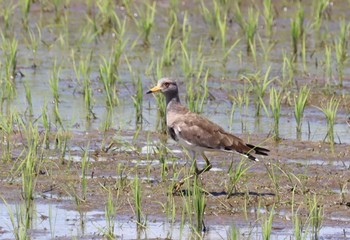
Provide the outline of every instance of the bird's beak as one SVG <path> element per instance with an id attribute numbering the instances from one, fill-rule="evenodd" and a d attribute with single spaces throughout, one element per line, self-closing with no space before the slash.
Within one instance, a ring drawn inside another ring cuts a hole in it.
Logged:
<path id="1" fill-rule="evenodd" d="M 158 86 L 156 86 L 150 89 L 150 90 L 145 93 L 147 94 L 154 93 L 159 91 L 162 89 Z"/>

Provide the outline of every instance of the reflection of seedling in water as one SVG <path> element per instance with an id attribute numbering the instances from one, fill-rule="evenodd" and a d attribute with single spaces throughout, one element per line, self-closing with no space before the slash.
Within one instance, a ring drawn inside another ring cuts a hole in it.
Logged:
<path id="1" fill-rule="evenodd" d="M 304 111 L 307 101 L 308 95 L 309 97 L 310 89 L 309 90 L 308 86 L 303 86 L 299 91 L 299 93 L 294 98 L 294 115 L 296 122 L 296 129 L 298 138 L 300 138 L 302 123 L 304 112 Z"/>
<path id="2" fill-rule="evenodd" d="M 327 124 L 327 136 L 326 136 L 333 149 L 334 141 L 334 127 L 337 111 L 340 101 L 334 97 L 332 97 L 327 103 L 327 104 L 317 108 L 323 112 L 326 118 Z"/>

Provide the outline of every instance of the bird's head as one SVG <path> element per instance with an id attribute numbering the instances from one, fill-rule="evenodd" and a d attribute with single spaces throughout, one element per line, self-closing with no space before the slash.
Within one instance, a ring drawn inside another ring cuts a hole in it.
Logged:
<path id="1" fill-rule="evenodd" d="M 152 88 L 148 91 L 145 93 L 148 94 L 153 93 L 161 91 L 163 94 L 167 94 L 169 92 L 173 92 L 173 93 L 178 91 L 177 85 L 175 81 L 168 78 L 163 78 L 159 80 L 156 86 Z"/>

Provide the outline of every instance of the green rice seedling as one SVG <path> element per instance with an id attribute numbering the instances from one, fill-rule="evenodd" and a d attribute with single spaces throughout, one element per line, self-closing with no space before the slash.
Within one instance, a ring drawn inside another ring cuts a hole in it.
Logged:
<path id="1" fill-rule="evenodd" d="M 156 9 L 156 3 L 157 2 L 153 1 L 152 5 L 151 5 L 147 3 L 142 7 L 146 8 L 141 11 L 142 10 L 137 9 L 138 14 L 140 18 L 138 21 L 135 17 L 136 25 L 142 33 L 143 37 L 143 43 L 145 46 L 149 46 L 150 42 L 149 38 L 150 38 L 151 31 L 154 25 L 154 21 Z"/>
<path id="2" fill-rule="evenodd" d="M 251 49 L 250 48 L 251 44 L 255 41 L 255 35 L 257 31 L 259 17 L 259 13 L 257 10 L 255 13 L 253 8 L 249 8 L 248 11 L 248 16 L 245 29 L 245 33 L 248 45 L 248 53 Z"/>
<path id="3" fill-rule="evenodd" d="M 325 48 L 325 56 L 324 63 L 325 61 L 324 67 L 326 83 L 326 86 L 330 86 L 330 83 L 332 79 L 332 47 L 328 45 L 326 45 Z"/>
<path id="4" fill-rule="evenodd" d="M 316 194 L 313 194 L 313 196 L 309 196 L 308 200 L 309 212 L 309 223 L 310 223 L 312 228 L 312 232 L 314 235 L 314 239 L 318 239 L 318 233 L 322 226 L 323 216 L 323 206 L 321 206 L 317 197 Z"/>
<path id="5" fill-rule="evenodd" d="M 279 125 L 280 113 L 281 105 L 282 95 L 281 91 L 277 90 L 275 89 L 277 88 L 272 87 L 270 90 L 270 102 L 269 100 L 270 107 L 274 121 L 274 137 L 275 141 L 278 141 L 280 139 L 279 136 Z"/>
<path id="6" fill-rule="evenodd" d="M 119 25 L 118 30 L 119 31 L 114 31 L 114 33 L 117 39 L 116 44 L 114 44 L 112 54 L 113 52 L 113 67 L 116 73 L 117 72 L 118 72 L 121 57 L 126 47 L 128 42 L 129 42 L 129 38 L 125 38 L 126 28 L 126 19 L 124 18 L 123 22 L 118 24 Z M 132 46 L 130 50 L 133 48 Z M 119 19 L 118 22 L 120 22 Z"/>
<path id="7" fill-rule="evenodd" d="M 14 38 L 8 38 L 1 33 L 2 43 L 1 45 L 2 55 L 5 60 L 4 61 L 5 81 L 6 85 L 5 88 L 6 98 L 8 98 L 12 99 L 15 93 L 16 93 L 15 82 L 14 80 L 16 76 L 17 60 L 17 55 L 18 41 Z"/>
<path id="8" fill-rule="evenodd" d="M 283 55 L 282 74 L 282 80 L 281 84 L 282 86 L 282 90 L 285 91 L 290 87 L 291 87 L 294 82 L 294 73 L 295 69 L 294 62 L 294 56 L 290 57 L 288 57 L 286 53 L 283 51 Z"/>
<path id="9" fill-rule="evenodd" d="M 221 45 L 222 49 L 224 50 L 226 49 L 227 37 L 227 12 L 222 13 L 216 1 L 214 1 L 214 9 L 216 17 L 216 24 L 218 28 L 220 33 Z"/>
<path id="10" fill-rule="evenodd" d="M 346 24 L 344 19 L 342 19 L 340 23 L 340 29 L 339 38 L 336 40 L 334 45 L 336 53 L 336 58 L 338 75 L 339 83 L 340 86 L 343 86 L 343 79 L 344 75 L 343 70 L 344 72 L 344 66 L 348 58 L 347 53 L 348 40 L 350 29 L 350 24 Z"/>
<path id="11" fill-rule="evenodd" d="M 227 198 L 229 198 L 233 195 L 232 194 L 237 192 L 238 188 L 238 184 L 241 179 L 246 172 L 253 166 L 249 164 L 248 165 L 246 158 L 241 158 L 240 162 L 236 165 L 234 169 L 233 168 L 233 160 L 231 163 L 229 170 L 229 184 L 227 194 Z"/>
<path id="12" fill-rule="evenodd" d="M 90 120 L 92 119 L 96 119 L 96 117 L 93 111 L 93 96 L 90 77 L 91 72 L 91 68 L 90 64 L 92 59 L 92 52 L 91 52 L 84 58 L 80 60 L 78 66 L 77 65 L 75 60 L 75 56 L 74 52 L 72 52 L 72 56 L 73 66 L 76 76 L 77 81 L 79 85 L 83 84 L 83 90 L 84 100 L 86 111 L 86 119 Z"/>
<path id="13" fill-rule="evenodd" d="M 302 123 L 304 112 L 304 111 L 310 91 L 309 87 L 305 85 L 300 89 L 298 94 L 294 97 L 294 115 L 296 122 L 296 130 L 298 138 L 299 140 L 301 136 L 302 125 Z"/>
<path id="14" fill-rule="evenodd" d="M 262 106 L 268 116 L 269 114 L 267 108 L 264 102 L 264 97 L 266 93 L 266 91 L 268 87 L 275 79 L 273 78 L 269 80 L 269 76 L 271 68 L 271 66 L 270 65 L 266 71 L 264 77 L 260 76 L 260 72 L 251 75 L 247 77 L 248 76 L 243 76 L 243 78 L 247 80 L 250 84 L 254 93 L 255 98 L 256 116 L 260 116 L 261 112 L 261 108 Z"/>
<path id="15" fill-rule="evenodd" d="M 86 111 L 86 117 L 88 120 L 92 119 L 96 119 L 96 116 L 94 112 L 93 111 L 93 96 L 91 84 L 90 75 L 90 68 L 89 68 L 85 70 L 87 71 L 85 72 L 83 72 L 83 78 L 84 96 L 84 100 Z"/>
<path id="16" fill-rule="evenodd" d="M 272 33 L 272 29 L 274 21 L 274 17 L 273 8 L 271 0 L 263 0 L 263 17 L 265 24 L 266 36 L 270 37 Z"/>
<path id="17" fill-rule="evenodd" d="M 300 3 L 295 18 L 291 20 L 291 29 L 292 43 L 293 51 L 294 55 L 297 55 L 298 51 L 298 43 L 300 39 L 301 41 L 304 31 L 304 26 L 303 28 L 304 20 L 304 9 Z"/>
<path id="18" fill-rule="evenodd" d="M 37 24 L 35 30 L 35 31 L 29 28 L 27 32 L 28 32 L 28 37 L 24 40 L 26 40 L 26 43 L 32 52 L 33 58 L 33 62 L 32 67 L 34 70 L 37 66 L 37 53 L 39 45 L 42 39 L 41 36 L 41 30 L 39 26 Z M 36 30 L 36 34 L 35 32 Z"/>
<path id="19" fill-rule="evenodd" d="M 22 16 L 22 22 L 25 28 L 28 26 L 28 18 L 30 10 L 31 4 L 32 1 L 30 0 L 21 0 L 20 2 L 21 10 L 23 15 Z"/>
<path id="20" fill-rule="evenodd" d="M 307 62 L 306 57 L 307 57 L 306 46 L 306 34 L 303 34 L 301 46 L 301 53 L 303 68 L 304 72 L 307 72 L 308 70 L 307 66 Z"/>
<path id="21" fill-rule="evenodd" d="M 213 29 L 216 29 L 217 25 L 217 23 L 216 22 L 218 17 L 220 17 L 220 12 L 218 13 L 214 11 L 214 13 L 207 7 L 205 1 L 203 0 L 201 0 L 201 4 L 200 13 L 203 18 L 204 22 L 206 23 L 209 28 L 209 36 L 212 41 L 216 40 L 216 31 Z M 214 7 L 214 9 L 218 10 L 218 5 L 216 1 L 213 1 Z"/>
<path id="22" fill-rule="evenodd" d="M 273 221 L 274 213 L 275 206 L 273 205 L 268 216 L 269 217 L 264 217 L 262 220 L 261 226 L 262 230 L 263 239 L 265 240 L 269 240 L 271 236 L 272 226 Z"/>
<path id="23" fill-rule="evenodd" d="M 38 155 L 39 143 L 39 134 L 37 126 L 33 126 L 32 123 L 29 123 L 29 126 L 27 126 L 25 134 L 28 141 L 28 147 L 26 155 L 23 161 L 20 165 L 18 169 L 20 170 L 22 179 L 22 187 L 21 196 L 24 201 L 26 209 L 25 213 L 26 219 L 25 224 L 27 230 L 30 227 L 33 219 L 34 207 L 34 193 L 36 188 L 37 180 L 37 176 L 39 175 L 40 165 L 42 161 L 42 156 Z"/>
<path id="24" fill-rule="evenodd" d="M 57 66 L 57 61 L 55 60 L 53 67 L 53 68 L 50 79 L 49 78 L 49 83 L 50 87 L 53 97 L 55 103 L 59 103 L 59 76 L 61 68 L 61 66 Z"/>
<path id="25" fill-rule="evenodd" d="M 55 138 L 55 149 L 59 150 L 60 153 L 61 163 L 63 166 L 65 163 L 64 158 L 66 153 L 68 138 L 68 132 L 66 131 L 61 127 L 57 130 Z"/>
<path id="26" fill-rule="evenodd" d="M 98 12 L 95 18 L 96 23 L 100 25 L 101 30 L 101 34 L 105 33 L 108 29 L 113 28 L 114 28 L 116 24 L 115 19 L 116 21 L 115 15 L 116 17 L 115 10 L 115 2 L 112 0 L 106 0 L 102 1 L 96 1 L 96 5 L 98 10 Z"/>
<path id="27" fill-rule="evenodd" d="M 134 202 L 136 218 L 137 223 L 138 227 L 144 227 L 146 223 L 143 216 L 142 211 L 142 196 L 140 184 L 139 179 L 137 175 L 135 175 L 134 180 L 133 186 Z"/>
<path id="28" fill-rule="evenodd" d="M 60 126 L 61 128 L 65 128 L 64 127 L 61 115 L 59 110 L 59 106 L 57 102 L 55 102 L 53 108 L 53 113 L 55 121 L 55 124 Z"/>
<path id="29" fill-rule="evenodd" d="M 274 164 L 269 165 L 265 164 L 265 167 L 267 171 L 269 177 L 274 187 L 275 193 L 276 199 L 277 197 L 277 202 L 281 201 L 280 200 L 280 194 L 279 196 L 280 190 L 279 192 L 280 186 L 279 184 L 280 180 L 280 175 L 276 173 L 276 169 L 279 170 L 280 170 L 280 168 Z"/>
<path id="30" fill-rule="evenodd" d="M 58 23 L 59 23 L 59 22 L 61 18 L 62 13 L 61 8 L 62 8 L 61 4 L 62 6 L 62 1 L 60 0 L 53 0 L 52 2 L 53 4 L 55 16 L 55 22 Z"/>
<path id="31" fill-rule="evenodd" d="M 174 28 L 175 25 L 172 25 L 169 29 L 167 34 L 164 40 L 164 45 L 162 51 L 161 61 L 163 66 L 168 66 L 172 65 L 175 59 L 175 55 L 174 53 L 176 46 L 177 41 L 176 40 L 174 41 L 172 37 L 173 32 Z"/>
<path id="32" fill-rule="evenodd" d="M 301 220 L 299 216 L 299 208 L 296 210 L 294 210 L 295 198 L 295 194 L 296 186 L 294 186 L 292 192 L 292 198 L 291 207 L 293 227 L 294 232 L 294 236 L 296 240 L 300 240 L 303 239 L 302 236 L 302 225 Z"/>
<path id="33" fill-rule="evenodd" d="M 81 161 L 81 200 L 86 201 L 88 186 L 88 182 L 87 177 L 89 169 L 90 162 L 89 149 L 89 143 L 85 149 L 84 148 L 84 153 L 82 158 Z"/>
<path id="34" fill-rule="evenodd" d="M 29 87 L 27 82 L 25 82 L 24 85 L 26 98 L 27 104 L 28 105 L 27 109 L 29 113 L 29 116 L 32 116 L 33 114 L 33 109 L 32 100 L 31 91 L 30 87 Z"/>
<path id="35" fill-rule="evenodd" d="M 49 142 L 50 144 L 49 138 L 50 128 L 51 126 L 48 114 L 48 109 L 46 99 L 42 108 L 42 112 L 41 117 L 43 126 L 45 130 L 44 139 L 44 143 L 45 149 L 49 149 Z"/>
<path id="36" fill-rule="evenodd" d="M 11 111 L 7 116 L 0 114 L 0 126 L 1 132 L 0 130 L 1 141 L 3 145 L 1 153 L 1 158 L 3 162 L 7 162 L 11 160 L 12 156 L 11 152 L 13 147 L 12 142 L 12 136 L 14 128 L 14 125 L 17 121 L 18 117 L 18 113 L 15 111 Z"/>
<path id="37" fill-rule="evenodd" d="M 248 9 L 247 19 L 244 19 L 243 15 L 237 2 L 235 5 L 235 9 L 234 14 L 236 22 L 238 23 L 240 27 L 244 32 L 246 38 L 247 44 L 247 52 L 250 53 L 251 49 L 251 45 L 254 43 L 255 39 L 255 33 L 256 35 L 259 19 L 259 11 L 255 11 L 254 8 L 250 7 Z"/>
<path id="38" fill-rule="evenodd" d="M 99 69 L 100 77 L 103 83 L 105 92 L 106 92 L 106 99 L 107 97 L 106 103 L 107 107 L 111 107 L 115 106 L 119 104 L 119 100 L 118 95 L 116 89 L 116 83 L 117 77 L 114 73 L 113 69 L 113 65 L 111 59 L 111 57 L 109 61 L 104 58 L 102 58 L 103 63 L 100 65 Z"/>
<path id="39" fill-rule="evenodd" d="M 113 125 L 114 113 L 114 109 L 112 108 L 106 108 L 106 113 L 104 114 L 103 121 L 101 123 L 101 128 L 103 132 L 107 132 L 111 127 Z"/>
<path id="40" fill-rule="evenodd" d="M 227 49 L 222 49 L 224 50 L 224 54 L 222 58 L 224 60 L 222 60 L 224 64 L 224 66 L 226 66 L 227 60 L 229 55 L 235 48 L 240 41 L 240 39 L 238 39 Z"/>
<path id="41" fill-rule="evenodd" d="M 139 76 L 137 81 L 136 90 L 136 94 L 133 96 L 132 97 L 134 105 L 136 112 L 136 120 L 135 124 L 137 125 L 141 125 L 142 127 L 142 119 L 143 121 L 142 113 L 143 105 L 142 107 L 143 101 L 143 87 L 141 77 Z"/>
<path id="42" fill-rule="evenodd" d="M 267 40 L 265 42 L 267 43 L 264 43 L 264 40 L 260 37 L 260 34 L 257 34 L 257 36 L 259 43 L 260 48 L 263 53 L 264 59 L 266 62 L 270 60 L 269 59 L 271 55 L 271 50 L 273 49 L 276 44 L 276 42 L 275 41 Z"/>
<path id="43" fill-rule="evenodd" d="M 113 201 L 113 196 L 112 191 L 109 187 L 108 191 L 108 195 L 107 202 L 105 208 L 105 217 L 107 225 L 107 228 L 105 234 L 104 234 L 107 239 L 115 239 L 115 237 L 116 237 L 114 232 L 115 224 L 115 213 L 116 215 L 115 207 Z"/>
<path id="44" fill-rule="evenodd" d="M 186 10 L 183 17 L 182 31 L 182 35 L 181 44 L 185 47 L 183 48 L 188 49 L 188 42 L 190 38 L 191 32 L 192 29 L 189 21 L 188 20 L 188 13 Z"/>
<path id="45" fill-rule="evenodd" d="M 198 179 L 196 178 L 194 179 L 193 190 L 193 201 L 192 199 L 194 214 L 195 212 L 195 228 L 197 235 L 201 235 L 201 231 L 205 232 L 206 228 L 204 222 L 204 218 L 206 203 L 206 197 L 201 188 L 198 184 Z"/>
<path id="46" fill-rule="evenodd" d="M 314 0 L 313 3 L 312 9 L 314 9 L 313 18 L 314 16 L 314 21 L 311 26 L 318 32 L 322 23 L 322 20 L 325 16 L 326 10 L 329 6 L 330 2 L 329 0 Z"/>
<path id="47" fill-rule="evenodd" d="M 165 134 L 167 130 L 166 119 L 165 114 L 166 116 L 166 106 L 165 99 L 163 94 L 154 94 L 155 100 L 156 98 L 157 114 L 156 126 L 157 130 L 158 130 Z M 156 67 L 156 79 L 159 79 L 163 77 L 163 71 L 162 73 L 163 66 L 161 62 L 161 59 L 158 58 L 157 60 Z"/>
<path id="48" fill-rule="evenodd" d="M 13 230 L 12 230 L 14 238 L 14 239 L 19 240 L 29 239 L 28 238 L 27 229 L 25 223 L 26 222 L 25 215 L 25 207 L 23 204 L 17 205 L 15 205 L 14 209 L 9 205 L 5 199 L 1 196 L 1 199 L 5 206 L 6 207 Z"/>
<path id="49" fill-rule="evenodd" d="M 14 25 L 11 22 L 14 15 L 14 12 L 17 6 L 13 3 L 12 2 L 10 3 L 3 4 L 2 18 L 4 23 L 5 28 L 4 29 L 6 33 L 10 32 L 10 27 Z"/>
<path id="50" fill-rule="evenodd" d="M 333 150 L 334 144 L 334 127 L 337 111 L 337 110 L 339 106 L 340 100 L 339 100 L 334 97 L 332 97 L 326 104 L 320 107 L 315 107 L 317 108 L 324 113 L 327 123 L 327 133 L 326 138 L 327 136 L 328 141 L 331 145 L 331 146 Z"/>

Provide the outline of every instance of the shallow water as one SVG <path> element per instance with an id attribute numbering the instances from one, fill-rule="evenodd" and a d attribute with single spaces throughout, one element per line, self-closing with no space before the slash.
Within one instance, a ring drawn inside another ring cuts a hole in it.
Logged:
<path id="1" fill-rule="evenodd" d="M 183 166 L 189 167 L 191 163 L 182 149 L 170 141 L 165 145 L 172 150 L 162 161 L 158 155 L 160 142 L 158 136 L 148 134 L 156 132 L 157 108 L 155 98 L 151 95 L 144 95 L 142 104 L 143 120 L 139 137 L 134 133 L 140 128 L 135 123 L 136 112 L 132 98 L 136 92 L 136 80 L 140 78 L 144 92 L 156 83 L 158 76 L 156 63 L 161 58 L 166 34 L 170 26 L 169 1 L 157 1 L 157 10 L 148 48 L 143 44 L 140 32 L 120 1 L 114 1 L 114 10 L 121 20 L 126 19 L 127 28 L 124 39 L 128 39 L 117 70 L 118 79 L 116 86 L 120 104 L 109 109 L 112 133 L 107 134 L 100 132 L 108 118 L 105 91 L 98 72 L 103 58 L 110 62 L 111 49 L 117 45 L 117 34 L 109 29 L 102 35 L 84 39 L 83 34 L 85 28 L 92 31 L 101 29 L 97 5 L 93 10 L 97 26 L 87 19 L 86 1 L 67 1 L 67 6 L 61 6 L 61 12 L 66 14 L 56 23 L 51 4 L 41 9 L 42 1 L 32 1 L 28 28 L 37 33 L 36 25 L 40 28 L 41 36 L 34 61 L 33 51 L 28 43 L 28 34 L 22 23 L 22 13 L 19 5 L 15 8 L 10 28 L 5 38 L 13 37 L 18 40 L 17 69 L 25 76 L 13 79 L 16 93 L 12 100 L 2 99 L 0 107 L 0 120 L 7 118 L 11 112 L 17 112 L 25 122 L 34 121 L 42 129 L 41 111 L 47 101 L 52 135 L 62 128 L 54 120 L 54 104 L 49 82 L 55 61 L 61 68 L 59 75 L 59 112 L 63 120 L 63 128 L 71 133 L 74 139 L 68 142 L 66 154 L 62 160 L 58 157 L 56 138 L 50 142 L 49 157 L 44 154 L 51 167 L 45 166 L 49 172 L 40 179 L 43 187 L 35 193 L 36 203 L 35 218 L 28 234 L 34 239 L 62 238 L 69 239 L 76 237 L 80 239 L 102 238 L 106 225 L 102 203 L 105 199 L 99 198 L 101 187 L 108 179 L 113 188 L 121 177 L 131 182 L 138 175 L 147 194 L 160 201 L 167 201 L 168 187 L 181 177 L 171 171 L 180 170 L 183 175 Z M 319 233 L 320 239 L 350 239 L 349 188 L 346 184 L 349 168 L 348 152 L 350 141 L 350 128 L 346 122 L 349 116 L 350 68 L 350 60 L 344 65 L 344 86 L 339 88 L 335 51 L 332 47 L 330 88 L 326 86 L 325 45 L 331 45 L 338 40 L 340 19 L 344 18 L 347 24 L 350 20 L 348 1 L 332 1 L 325 11 L 320 30 L 316 31 L 311 27 L 315 7 L 311 1 L 301 1 L 305 9 L 306 55 L 306 70 L 299 53 L 294 64 L 294 83 L 285 89 L 279 128 L 281 141 L 276 143 L 272 141 L 273 118 L 263 111 L 260 117 L 255 116 L 254 92 L 249 90 L 249 105 L 241 110 L 236 106 L 231 123 L 231 96 L 242 92 L 250 84 L 240 76 L 260 72 L 260 79 L 271 65 L 270 79 L 277 78 L 270 86 L 280 88 L 283 77 L 283 53 L 290 58 L 291 48 L 290 24 L 297 7 L 294 1 L 273 1 L 275 18 L 272 38 L 266 36 L 260 2 L 254 1 L 254 6 L 260 9 L 258 32 L 264 47 L 257 38 L 257 63 L 248 52 L 244 35 L 230 10 L 227 22 L 227 45 L 240 41 L 224 63 L 218 27 L 205 23 L 199 4 L 192 1 L 178 1 L 177 19 L 182 26 L 186 10 L 191 33 L 188 42 L 188 51 L 194 58 L 203 55 L 203 71 L 199 77 L 203 79 L 205 70 L 209 70 L 208 89 L 210 96 L 204 102 L 202 114 L 231 132 L 248 139 L 255 144 L 268 138 L 266 143 L 271 150 L 271 156 L 249 166 L 248 177 L 238 184 L 243 185 L 241 191 L 229 200 L 223 199 L 227 192 L 229 162 L 237 163 L 239 158 L 235 155 L 211 155 L 213 167 L 203 180 L 211 193 L 218 196 L 206 207 L 211 210 L 205 220 L 210 231 L 202 236 L 206 239 L 225 239 L 234 224 L 244 239 L 262 239 L 262 230 L 255 217 L 256 208 L 251 208 L 249 221 L 244 219 L 241 209 L 246 200 L 240 199 L 247 191 L 250 206 L 265 200 L 270 207 L 275 191 L 266 173 L 267 165 L 281 161 L 294 174 L 306 174 L 311 183 L 305 185 L 306 190 L 319 196 L 326 207 L 325 220 Z M 173 225 L 164 219 L 163 209 L 159 206 L 154 210 L 154 201 L 150 202 L 145 199 L 145 210 L 155 211 L 148 215 L 147 228 L 138 231 L 133 212 L 122 213 L 116 216 L 114 233 L 122 239 L 139 239 L 154 238 L 189 239 L 194 237 L 191 224 L 186 223 L 183 229 L 178 220 Z M 19 198 L 22 178 L 11 166 L 17 166 L 15 160 L 27 146 L 21 131 L 14 140 L 12 160 L 4 164 L 4 169 L 1 173 L 2 191 L 0 197 L 10 198 L 10 209 L 0 202 L 0 239 L 14 239 L 10 215 L 16 212 L 16 202 Z M 186 88 L 199 70 L 196 66 L 192 77 L 186 78 L 182 67 L 181 32 L 180 28 L 172 35 L 177 44 L 172 65 L 161 67 L 161 77 L 168 76 L 176 79 L 180 88 L 181 102 L 188 104 Z M 87 173 L 90 192 L 89 204 L 93 210 L 76 211 L 70 185 L 80 188 L 81 174 L 82 149 L 89 141 L 89 164 L 94 168 Z M 97 119 L 87 120 L 82 83 L 78 81 L 73 67 L 72 54 L 74 50 L 76 63 L 92 52 L 90 82 L 92 90 L 93 111 Z M 320 149 L 329 149 L 329 145 L 322 143 L 326 137 L 327 128 L 324 114 L 317 108 L 333 94 L 344 100 L 338 110 L 334 128 L 337 153 L 333 154 Z M 311 89 L 312 95 L 305 109 L 301 137 L 297 138 L 292 102 L 296 89 L 307 84 Z M 271 239 L 289 239 L 293 237 L 291 213 L 283 209 L 276 212 Z M 301 185 L 303 178 L 298 183 L 286 181 L 281 173 L 282 195 L 290 197 L 292 184 Z M 28 84 L 32 98 L 33 116 L 29 116 L 24 84 Z M 4 85 L 4 67 L 5 52 L 0 50 L 0 84 Z M 111 148 L 108 153 L 99 154 L 106 144 L 105 139 L 122 144 Z M 221 202 L 240 210 L 240 215 L 231 215 L 231 211 L 222 210 Z M 8 141 L 0 125 L 2 154 Z M 164 180 L 160 172 L 163 160 L 168 169 Z M 248 1 L 241 1 L 242 14 L 247 15 Z M 118 175 L 116 169 L 118 163 L 129 170 Z M 301 192 L 298 200 L 300 205 L 305 201 L 305 188 Z M 5 33 L 4 16 L 0 15 L 1 32 Z M 136 7 L 131 7 L 132 15 L 140 20 Z M 213 1 L 204 0 L 209 10 L 213 10 Z M 263 48 L 268 48 L 269 44 L 275 44 L 265 57 Z M 132 4 L 141 8 L 143 1 L 133 0 Z M 182 198 L 176 197 L 176 208 L 182 205 Z M 62 170 L 59 160 L 70 166 Z M 263 100 L 268 108 L 268 90 Z M 124 190 L 123 194 L 129 197 L 131 189 Z M 341 193 L 345 195 L 344 203 L 339 200 Z M 339 183 L 345 184 L 344 190 L 339 190 Z M 262 207 L 258 212 L 263 214 L 267 211 Z M 217 39 L 212 41 L 213 28 Z M 195 86 L 195 91 L 199 91 L 203 86 Z M 199 161 L 198 166 L 203 167 L 205 162 Z M 301 142 L 305 147 L 293 146 Z M 308 173 L 309 167 L 313 167 L 313 173 Z M 288 197 L 283 204 L 292 200 Z M 147 167 L 151 174 L 145 174 Z"/>
<path id="2" fill-rule="evenodd" d="M 35 206 L 35 216 L 32 228 L 28 233 L 28 237 L 32 239 L 46 239 L 50 238 L 69 239 L 75 238 L 84 239 L 94 238 L 95 239 L 103 239 L 104 233 L 107 229 L 104 211 L 97 210 L 79 213 L 78 211 L 63 209 L 64 203 L 37 203 Z M 195 236 L 190 225 L 181 226 L 178 221 L 172 224 L 166 221 L 161 221 L 157 218 L 153 220 L 151 216 L 149 217 L 145 228 L 139 228 L 134 219 L 116 215 L 114 222 L 114 233 L 117 238 L 126 239 L 151 239 L 158 238 L 162 239 L 166 238 L 175 239 L 189 239 Z M 262 230 L 259 225 L 252 221 L 245 224 L 238 220 L 237 225 L 215 224 L 208 224 L 208 231 L 202 235 L 203 239 L 225 239 L 228 237 L 232 227 L 239 232 L 240 239 L 259 239 L 262 235 Z M 1 239 L 12 239 L 14 236 L 12 232 L 13 228 L 10 218 L 10 214 L 16 214 L 16 209 L 18 206 L 11 204 L 6 206 L 4 203 L 0 203 L 0 228 L 2 231 L 0 235 Z M 337 238 L 342 238 L 350 235 L 350 227 L 345 225 L 341 226 L 323 226 L 318 235 L 320 239 Z M 279 240 L 293 237 L 293 229 L 285 225 L 273 225 L 271 239 Z M 349 222 L 350 219 L 333 219 Z M 307 238 L 312 236 L 308 234 Z"/>

